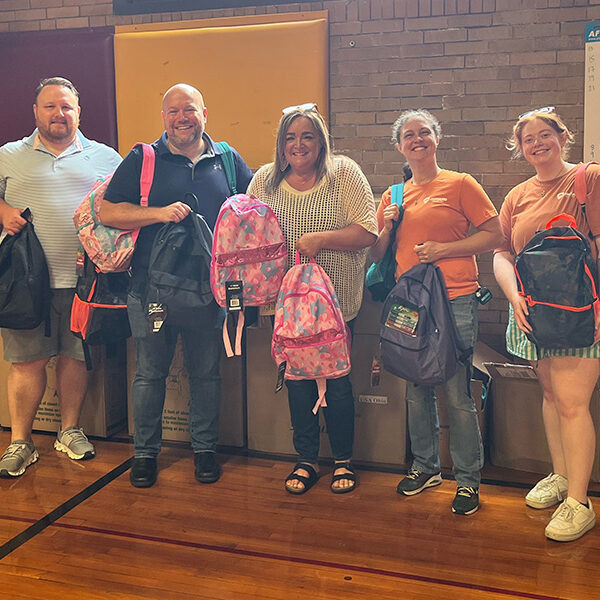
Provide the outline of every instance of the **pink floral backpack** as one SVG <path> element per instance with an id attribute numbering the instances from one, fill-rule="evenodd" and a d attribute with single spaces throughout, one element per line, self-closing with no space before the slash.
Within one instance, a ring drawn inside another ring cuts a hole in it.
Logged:
<path id="1" fill-rule="evenodd" d="M 338 299 L 330 279 L 321 266 L 313 259 L 303 265 L 297 252 L 295 264 L 285 275 L 277 300 L 272 345 L 272 356 L 279 368 L 285 362 L 285 379 L 297 380 L 314 379 L 317 383 L 319 397 L 313 409 L 315 414 L 320 406 L 325 406 L 326 379 L 342 377 L 350 372 L 350 332 L 344 320 Z"/>
<path id="2" fill-rule="evenodd" d="M 279 222 L 275 214 L 269 206 L 252 195 L 236 194 L 223 203 L 216 221 L 213 240 L 211 268 L 211 286 L 214 297 L 219 305 L 228 308 L 228 312 L 239 312 L 235 346 L 235 354 L 241 354 L 241 337 L 244 321 L 243 306 L 259 306 L 275 302 L 287 267 L 288 249 Z M 227 356 L 234 356 L 228 333 L 226 319 L 223 328 L 223 339 Z"/>
<path id="3" fill-rule="evenodd" d="M 75 211 L 73 218 L 79 239 L 87 255 L 102 273 L 127 271 L 130 265 L 136 242 L 140 229 L 124 230 L 103 225 L 99 216 L 100 207 L 112 175 L 110 175 L 97 181 Z M 149 144 L 139 143 L 143 151 L 143 159 L 140 180 L 140 206 L 148 206 L 148 197 L 153 181 L 155 161 L 155 151 Z"/>

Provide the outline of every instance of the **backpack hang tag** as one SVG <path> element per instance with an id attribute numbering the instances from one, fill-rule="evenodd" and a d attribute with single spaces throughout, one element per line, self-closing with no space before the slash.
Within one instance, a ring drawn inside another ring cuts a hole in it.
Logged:
<path id="1" fill-rule="evenodd" d="M 85 256 L 85 252 L 83 247 L 79 247 L 77 252 L 76 263 L 76 274 L 78 278 L 84 274 Z"/>
<path id="2" fill-rule="evenodd" d="M 148 303 L 148 316 L 153 333 L 159 332 L 163 325 L 167 315 L 166 307 L 162 304 L 156 303 Z"/>
<path id="3" fill-rule="evenodd" d="M 373 389 L 373 387 L 378 387 L 380 384 L 382 366 L 380 354 L 373 356 L 372 361 L 370 375 L 370 385 Z"/>
<path id="4" fill-rule="evenodd" d="M 271 302 L 271 303 L 259 306 L 259 316 L 263 317 L 264 316 L 271 316 L 275 314 L 276 304 L 276 302 Z"/>
<path id="5" fill-rule="evenodd" d="M 228 312 L 237 312 L 243 310 L 243 282 L 238 280 L 226 282 L 226 304 Z"/>
<path id="6" fill-rule="evenodd" d="M 285 372 L 286 371 L 287 361 L 284 361 L 278 365 L 277 378 L 275 389 L 275 393 L 278 393 L 283 388 Z"/>

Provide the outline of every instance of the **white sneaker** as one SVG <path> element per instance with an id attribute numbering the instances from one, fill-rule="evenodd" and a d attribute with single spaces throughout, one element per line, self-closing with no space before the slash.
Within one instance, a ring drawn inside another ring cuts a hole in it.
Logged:
<path id="1" fill-rule="evenodd" d="M 540 509 L 548 508 L 563 501 L 567 498 L 568 481 L 563 475 L 552 473 L 541 480 L 530 490 L 525 499 L 527 505 L 533 508 Z"/>
<path id="2" fill-rule="evenodd" d="M 545 530 L 545 534 L 547 538 L 558 541 L 572 541 L 578 539 L 594 527 L 596 518 L 591 501 L 588 500 L 588 505 L 587 507 L 571 497 L 567 497 L 567 499 L 557 508 Z"/>

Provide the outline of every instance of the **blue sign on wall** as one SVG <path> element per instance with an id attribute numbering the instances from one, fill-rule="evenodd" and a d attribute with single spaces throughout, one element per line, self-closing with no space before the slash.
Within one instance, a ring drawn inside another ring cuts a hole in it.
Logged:
<path id="1" fill-rule="evenodd" d="M 600 22 L 591 22 L 586 25 L 585 42 L 591 42 L 600 41 Z"/>

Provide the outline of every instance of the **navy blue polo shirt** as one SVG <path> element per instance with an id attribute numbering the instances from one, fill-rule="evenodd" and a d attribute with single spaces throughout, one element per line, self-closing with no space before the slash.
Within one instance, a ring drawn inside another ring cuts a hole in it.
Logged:
<path id="1" fill-rule="evenodd" d="M 148 201 L 148 206 L 161 207 L 180 201 L 190 203 L 185 197 L 187 193 L 193 193 L 199 201 L 199 212 L 206 220 L 210 228 L 213 229 L 222 203 L 231 195 L 220 156 L 221 151 L 207 134 L 203 134 L 208 147 L 195 166 L 187 156 L 170 153 L 166 132 L 152 144 L 156 154 L 156 161 L 153 181 Z M 136 145 L 127 155 L 117 169 L 105 193 L 105 198 L 113 203 L 128 202 L 139 205 L 140 191 L 139 183 L 143 153 L 140 147 Z M 141 228 L 132 262 L 133 289 L 145 281 L 153 240 L 163 224 L 159 223 Z M 252 177 L 252 172 L 234 148 L 233 153 L 237 178 L 237 190 L 240 194 L 245 192 Z"/>

